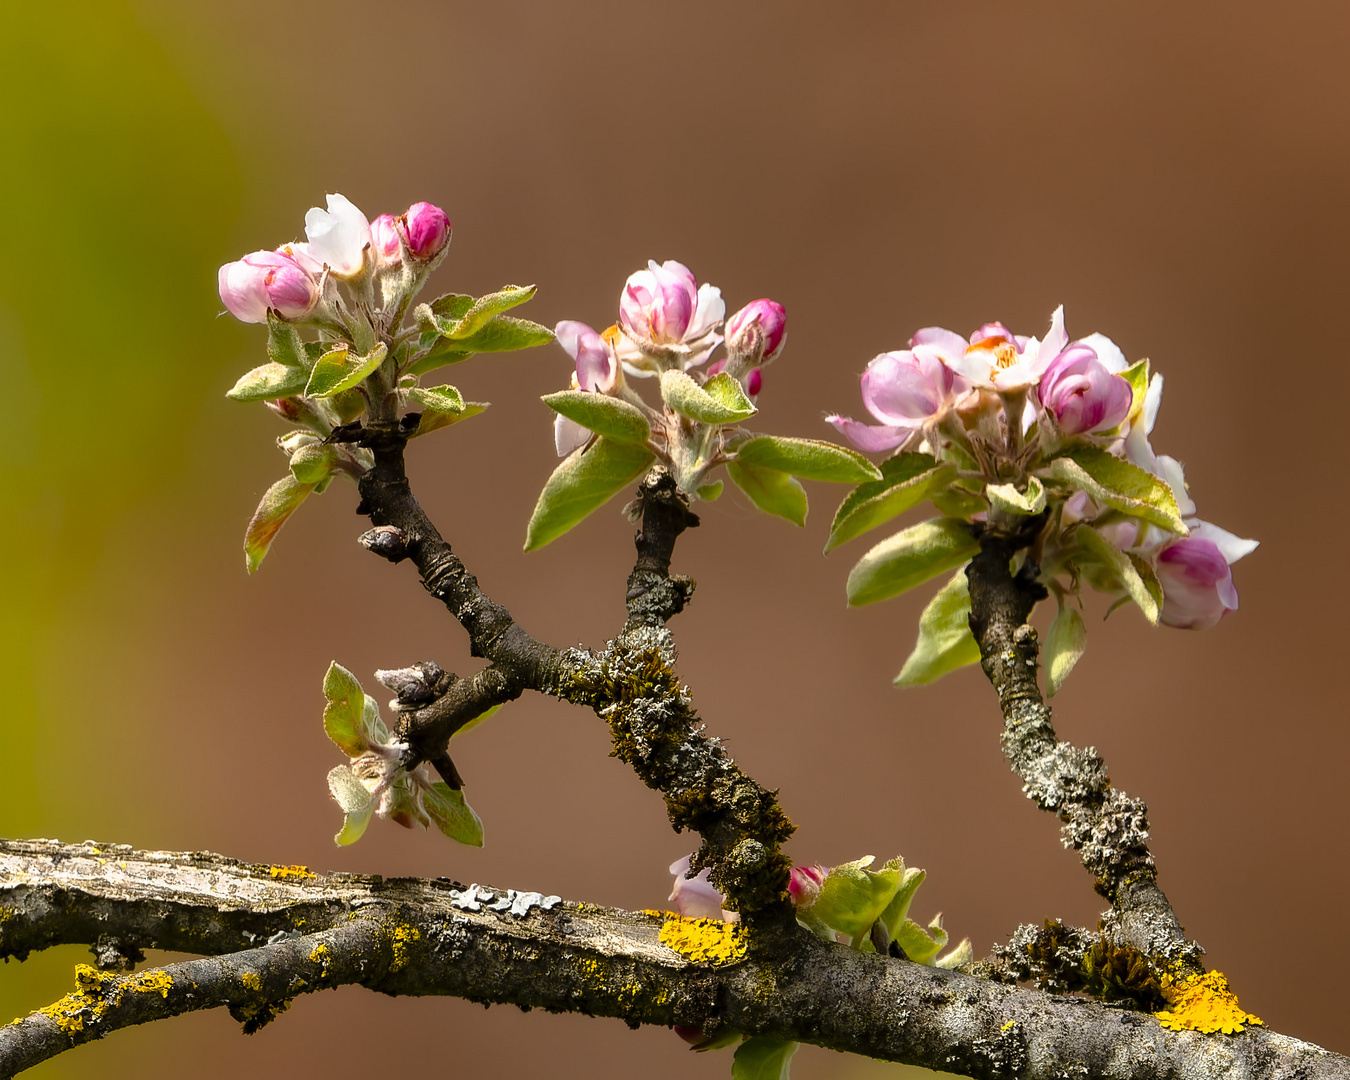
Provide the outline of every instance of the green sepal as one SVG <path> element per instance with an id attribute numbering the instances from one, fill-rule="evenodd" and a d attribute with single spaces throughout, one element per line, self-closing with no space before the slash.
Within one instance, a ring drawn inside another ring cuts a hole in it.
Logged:
<path id="1" fill-rule="evenodd" d="M 1086 630 L 1084 620 L 1076 608 L 1066 605 L 1059 609 L 1047 632 L 1044 654 L 1048 698 L 1056 695 L 1085 651 L 1086 645 Z"/>
<path id="2" fill-rule="evenodd" d="M 461 410 L 457 412 L 433 409 L 427 409 L 421 412 L 416 430 L 408 437 L 417 437 L 454 424 L 480 414 L 491 404 L 484 402 L 466 402 Z"/>
<path id="3" fill-rule="evenodd" d="M 953 570 L 971 558 L 980 548 L 969 527 L 960 521 L 944 518 L 935 518 L 913 526 L 882 541 L 869 550 L 850 571 L 846 586 L 850 606 L 859 606 L 880 601 L 899 594 L 939 574 Z"/>
<path id="4" fill-rule="evenodd" d="M 440 385 L 432 387 L 422 387 L 414 386 L 407 391 L 408 399 L 424 408 L 434 411 L 458 414 L 465 410 L 466 404 L 460 392 L 456 387 L 448 385 Z"/>
<path id="5" fill-rule="evenodd" d="M 674 412 L 701 423 L 720 424 L 735 423 L 754 415 L 757 410 L 741 390 L 738 382 L 721 372 L 701 388 L 687 373 L 670 370 L 661 373 L 660 388 L 663 401 Z"/>
<path id="6" fill-rule="evenodd" d="M 1080 547 L 1105 566 L 1120 582 L 1129 598 L 1135 602 L 1151 624 L 1157 625 L 1162 603 L 1162 590 L 1156 576 L 1146 562 L 1121 550 L 1090 527 L 1082 526 L 1073 533 Z"/>
<path id="7" fill-rule="evenodd" d="M 311 444 L 300 448 L 290 457 L 290 466 L 293 477 L 301 483 L 314 486 L 316 491 L 331 477 L 335 470 L 340 450 L 334 446 L 318 444 Z"/>
<path id="8" fill-rule="evenodd" d="M 769 1036 L 756 1036 L 746 1040 L 736 1050 L 733 1058 L 732 1075 L 733 1080 L 789 1080 L 791 1060 L 801 1043 Z"/>
<path id="9" fill-rule="evenodd" d="M 367 827 L 375 808 L 370 793 L 347 765 L 339 765 L 330 770 L 327 777 L 330 793 L 345 814 L 342 830 L 333 838 L 338 846 L 348 846 L 360 839 Z"/>
<path id="10" fill-rule="evenodd" d="M 731 479 L 751 500 L 758 508 L 766 512 L 783 518 L 799 526 L 804 526 L 808 511 L 807 495 L 801 484 L 789 474 L 775 469 L 752 465 L 734 460 L 727 464 L 727 472 Z"/>
<path id="11" fill-rule="evenodd" d="M 304 391 L 309 377 L 304 368 L 283 365 L 275 362 L 269 362 L 250 371 L 241 377 L 226 395 L 229 399 L 245 402 L 261 401 L 293 396 Z"/>
<path id="12" fill-rule="evenodd" d="M 868 937 L 872 926 L 888 907 L 900 888 L 904 862 L 899 858 L 888 861 L 876 872 L 867 868 L 875 861 L 872 855 L 834 867 L 827 876 L 811 909 L 811 913 L 832 928 L 849 936 L 856 946 Z"/>
<path id="13" fill-rule="evenodd" d="M 247 526 L 245 540 L 246 567 L 250 574 L 256 570 L 264 559 L 277 533 L 294 511 L 314 489 L 314 485 L 301 482 L 288 475 L 271 486 L 264 495 Z"/>
<path id="14" fill-rule="evenodd" d="M 542 400 L 554 411 L 590 430 L 615 442 L 643 444 L 651 435 L 650 425 L 640 410 L 629 402 L 600 393 L 582 390 L 566 390 L 543 396 Z"/>
<path id="15" fill-rule="evenodd" d="M 273 309 L 266 312 L 268 331 L 267 354 L 272 361 L 284 366 L 309 368 L 312 362 L 298 331 L 294 325 L 279 318 Z"/>
<path id="16" fill-rule="evenodd" d="M 827 441 L 773 436 L 758 436 L 736 447 L 737 459 L 747 464 L 778 469 L 800 478 L 829 482 L 854 483 L 881 480 L 883 473 L 866 458 L 854 451 Z"/>
<path id="17" fill-rule="evenodd" d="M 537 285 L 521 286 L 508 285 L 499 290 L 479 298 L 461 311 L 464 298 L 452 295 L 438 299 L 437 304 L 443 304 L 444 312 L 437 312 L 434 305 L 422 305 L 416 313 L 418 324 L 434 326 L 441 336 L 460 342 L 472 336 L 496 316 L 531 299 L 537 291 Z M 479 348 L 470 351 L 484 351 Z"/>
<path id="18" fill-rule="evenodd" d="M 344 345 L 323 354 L 316 363 L 309 377 L 305 392 L 308 397 L 327 398 L 355 388 L 376 370 L 384 360 L 387 353 L 387 347 L 381 342 L 365 356 L 359 355 Z"/>
<path id="19" fill-rule="evenodd" d="M 1027 480 L 1025 492 L 1019 491 L 1014 484 L 988 485 L 985 490 L 991 507 L 1012 515 L 1033 516 L 1042 512 L 1046 505 L 1046 494 L 1040 479 L 1031 475 Z"/>
<path id="20" fill-rule="evenodd" d="M 884 523 L 921 502 L 932 490 L 945 488 L 955 473 L 954 467 L 947 465 L 939 466 L 930 455 L 906 452 L 887 459 L 880 466 L 882 479 L 861 484 L 844 499 L 836 512 L 825 549 L 827 553 L 842 544 Z"/>
<path id="21" fill-rule="evenodd" d="M 615 442 L 602 437 L 571 454 L 558 465 L 542 490 L 528 526 L 524 551 L 528 552 L 546 545 L 574 527 L 644 472 L 654 460 L 653 454 L 644 446 Z"/>
<path id="22" fill-rule="evenodd" d="M 1095 446 L 1080 444 L 1071 447 L 1050 464 L 1050 476 L 1075 489 L 1084 491 L 1098 502 L 1128 515 L 1141 518 L 1182 536 L 1188 535 L 1188 530 L 1180 515 L 1174 495 L 1166 483 L 1146 471 Z"/>
<path id="23" fill-rule="evenodd" d="M 458 842 L 469 846 L 482 847 L 484 843 L 484 832 L 481 820 L 472 808 L 465 801 L 462 790 L 451 789 L 445 782 L 436 782 L 431 789 L 423 789 L 423 804 L 429 817 L 445 835 Z"/>
<path id="24" fill-rule="evenodd" d="M 981 659 L 979 647 L 969 628 L 970 602 L 966 574 L 964 568 L 958 570 L 925 608 L 920 617 L 918 635 L 914 648 L 893 683 L 898 686 L 911 686 L 929 683 L 954 670 L 977 662 Z"/>
<path id="25" fill-rule="evenodd" d="M 1119 374 L 1130 384 L 1133 396 L 1131 406 L 1124 423 L 1120 426 L 1121 430 L 1127 432 L 1143 409 L 1150 376 L 1150 361 L 1143 358 Z"/>
<path id="26" fill-rule="evenodd" d="M 324 730 L 341 751 L 351 758 L 358 757 L 369 748 L 369 732 L 364 719 L 366 696 L 359 681 L 349 670 L 332 661 L 323 681 L 323 690 L 326 700 L 323 715 Z"/>

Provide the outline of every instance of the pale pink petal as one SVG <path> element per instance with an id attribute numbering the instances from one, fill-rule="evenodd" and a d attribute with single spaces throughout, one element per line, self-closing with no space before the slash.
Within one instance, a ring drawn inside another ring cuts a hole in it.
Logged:
<path id="1" fill-rule="evenodd" d="M 873 426 L 848 418 L 832 414 L 824 419 L 863 452 L 883 452 L 892 450 L 904 443 L 915 433 L 916 427 L 885 426 Z"/>
<path id="2" fill-rule="evenodd" d="M 920 345 L 930 346 L 940 358 L 946 361 L 957 359 L 965 355 L 968 343 L 959 334 L 941 327 L 929 327 L 917 331 L 910 339 L 911 350 Z"/>
<path id="3" fill-rule="evenodd" d="M 555 448 L 559 457 L 565 457 L 580 447 L 585 445 L 592 437 L 593 433 L 574 421 L 558 413 L 555 417 Z"/>

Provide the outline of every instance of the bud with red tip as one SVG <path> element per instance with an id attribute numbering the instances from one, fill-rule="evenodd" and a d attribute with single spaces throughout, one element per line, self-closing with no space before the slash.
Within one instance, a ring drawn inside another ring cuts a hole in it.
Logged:
<path id="1" fill-rule="evenodd" d="M 422 260 L 429 260 L 440 254 L 450 241 L 452 230 L 450 220 L 442 209 L 428 202 L 419 202 L 411 206 L 404 217 L 408 246 L 413 257 Z"/>
<path id="2" fill-rule="evenodd" d="M 726 346 L 730 359 L 729 366 L 756 368 L 769 363 L 779 355 L 786 341 L 786 311 L 782 305 L 770 299 L 763 298 L 752 302 L 733 314 L 726 322 Z"/>

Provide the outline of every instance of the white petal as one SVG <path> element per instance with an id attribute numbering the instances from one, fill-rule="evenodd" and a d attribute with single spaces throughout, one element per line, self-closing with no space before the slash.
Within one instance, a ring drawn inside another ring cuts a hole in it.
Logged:
<path id="1" fill-rule="evenodd" d="M 581 425 L 570 419 L 560 414 L 555 417 L 555 448 L 559 457 L 565 457 L 579 447 L 584 446 L 590 439 L 593 433 Z"/>
<path id="2" fill-rule="evenodd" d="M 1154 373 L 1146 393 L 1142 413 L 1145 432 L 1151 434 L 1157 419 L 1163 388 L 1163 375 Z"/>
<path id="3" fill-rule="evenodd" d="M 1064 312 L 1063 305 L 1059 305 L 1052 316 L 1051 326 L 1045 338 L 1040 344 L 1039 355 L 1043 358 L 1046 365 L 1068 345 L 1068 339 L 1064 323 Z"/>
<path id="4" fill-rule="evenodd" d="M 1092 333 L 1080 341 L 1092 347 L 1097 354 L 1099 360 L 1109 373 L 1118 374 L 1124 371 L 1129 365 L 1123 352 L 1111 339 L 1100 333 Z"/>
<path id="5" fill-rule="evenodd" d="M 721 295 L 720 288 L 705 283 L 698 288 L 697 304 L 688 330 L 685 335 L 685 342 L 692 342 L 697 340 L 723 320 L 725 316 L 725 303 Z"/>
<path id="6" fill-rule="evenodd" d="M 1232 564 L 1254 551 L 1259 545 L 1258 541 L 1240 538 L 1216 525 L 1201 521 L 1190 522 L 1191 535 L 1214 543 L 1224 557 L 1227 563 Z"/>
<path id="7" fill-rule="evenodd" d="M 1181 463 L 1168 455 L 1159 455 L 1156 459 L 1156 466 L 1153 470 L 1154 474 L 1167 483 L 1172 490 L 1180 513 L 1183 518 L 1196 514 L 1196 506 L 1189 496 Z"/>

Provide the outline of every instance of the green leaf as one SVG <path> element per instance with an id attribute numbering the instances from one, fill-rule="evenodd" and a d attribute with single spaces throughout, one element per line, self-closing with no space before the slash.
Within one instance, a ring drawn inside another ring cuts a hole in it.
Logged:
<path id="1" fill-rule="evenodd" d="M 1150 363 L 1148 359 L 1142 359 L 1129 367 L 1120 374 L 1131 386 L 1133 396 L 1131 407 L 1125 422 L 1121 425 L 1124 430 L 1128 430 L 1137 416 L 1142 412 L 1150 375 Z"/>
<path id="2" fill-rule="evenodd" d="M 706 381 L 702 387 L 703 392 L 725 407 L 739 413 L 748 411 L 752 414 L 757 410 L 746 394 L 740 382 L 725 372 L 721 372 Z"/>
<path id="3" fill-rule="evenodd" d="M 898 890 L 880 917 L 887 930 L 889 936 L 893 940 L 906 919 L 913 897 L 926 878 L 926 871 L 916 868 L 904 868 L 903 860 L 899 860 L 902 874 Z"/>
<path id="4" fill-rule="evenodd" d="M 1180 535 L 1187 535 L 1188 530 L 1181 517 L 1173 493 L 1167 484 L 1146 471 L 1095 446 L 1079 445 L 1070 448 L 1050 465 L 1050 476 L 1078 490 L 1085 491 L 1098 502 L 1132 516 L 1139 517 Z"/>
<path id="5" fill-rule="evenodd" d="M 404 369 L 405 373 L 415 375 L 422 375 L 448 365 L 461 362 L 471 357 L 474 353 L 464 350 L 455 348 L 445 339 L 436 338 L 437 345 L 429 352 Z"/>
<path id="6" fill-rule="evenodd" d="M 811 909 L 812 914 L 834 929 L 850 936 L 856 944 L 867 938 L 873 925 L 893 900 L 901 884 L 903 863 L 899 858 L 888 862 L 878 871 L 867 869 L 875 859 L 872 855 L 834 867 L 823 883 L 818 897 Z"/>
<path id="7" fill-rule="evenodd" d="M 321 484 L 335 471 L 339 453 L 337 447 L 318 444 L 310 444 L 299 448 L 290 458 L 291 473 L 298 482 L 316 487 Z"/>
<path id="8" fill-rule="evenodd" d="M 470 353 L 504 352 L 521 350 L 545 344 L 554 340 L 553 331 L 543 325 L 527 320 L 506 316 L 496 316 L 470 336 L 455 341 L 455 347 Z"/>
<path id="9" fill-rule="evenodd" d="M 850 572 L 846 585 L 849 605 L 858 606 L 883 600 L 899 594 L 935 576 L 961 566 L 980 549 L 964 522 L 938 517 L 913 526 L 877 544 L 865 554 Z"/>
<path id="10" fill-rule="evenodd" d="M 985 499 L 966 490 L 957 484 L 953 484 L 947 488 L 931 490 L 930 499 L 936 509 L 945 516 L 954 520 L 965 521 L 971 518 L 974 514 L 987 511 L 989 506 Z"/>
<path id="11" fill-rule="evenodd" d="M 484 833 L 482 823 L 478 816 L 465 800 L 462 791 L 451 789 L 445 782 L 437 782 L 431 789 L 423 791 L 423 804 L 429 817 L 445 835 L 460 843 L 481 848 L 484 842 Z"/>
<path id="12" fill-rule="evenodd" d="M 1014 484 L 988 485 L 985 490 L 991 506 L 1008 514 L 1024 516 L 1033 516 L 1042 512 L 1046 505 L 1046 494 L 1040 480 L 1034 476 L 1030 476 L 1027 481 L 1025 492 L 1020 492 Z"/>
<path id="13" fill-rule="evenodd" d="M 314 485 L 303 483 L 288 475 L 270 487 L 263 497 L 248 525 L 245 538 L 246 568 L 251 575 L 258 568 L 265 557 L 277 533 L 294 511 L 314 489 Z"/>
<path id="14" fill-rule="evenodd" d="M 466 402 L 462 410 L 456 412 L 432 409 L 425 410 L 420 415 L 417 430 L 409 437 L 418 437 L 480 414 L 491 404 L 484 402 Z"/>
<path id="15" fill-rule="evenodd" d="M 756 1036 L 745 1041 L 737 1049 L 734 1056 L 732 1074 L 733 1080 L 789 1080 L 791 1059 L 800 1045 L 796 1042 L 767 1036 Z"/>
<path id="16" fill-rule="evenodd" d="M 721 480 L 717 480 L 702 485 L 698 488 L 696 493 L 699 499 L 709 502 L 716 501 L 721 495 L 725 486 Z"/>
<path id="17" fill-rule="evenodd" d="M 930 923 L 926 930 L 913 920 L 907 919 L 899 926 L 893 938 L 909 959 L 917 963 L 933 966 L 938 953 L 947 945 L 948 936 L 942 925 L 940 913 Z"/>
<path id="18" fill-rule="evenodd" d="M 531 299 L 538 289 L 535 285 L 523 286 L 507 285 L 496 292 L 488 294 L 474 301 L 458 320 L 437 314 L 436 323 L 442 335 L 458 341 L 468 338 L 498 315 Z M 451 304 L 451 311 L 457 305 Z"/>
<path id="19" fill-rule="evenodd" d="M 475 728 L 497 713 L 503 706 L 499 704 L 491 707 L 465 723 L 455 730 L 451 737 L 458 737 L 466 732 Z"/>
<path id="20" fill-rule="evenodd" d="M 1044 652 L 1047 681 L 1047 697 L 1053 697 L 1061 689 L 1068 676 L 1083 654 L 1086 647 L 1086 630 L 1083 618 L 1076 608 L 1067 605 L 1059 609 L 1048 631 Z"/>
<path id="21" fill-rule="evenodd" d="M 880 525 L 921 502 L 931 491 L 944 488 L 956 472 L 953 466 L 938 466 L 932 456 L 916 453 L 903 453 L 887 459 L 880 466 L 882 479 L 861 484 L 846 497 L 836 512 L 825 550 L 826 554 L 836 547 Z"/>
<path id="22" fill-rule="evenodd" d="M 751 500 L 761 510 L 783 518 L 799 526 L 804 526 L 808 511 L 808 499 L 802 486 L 793 476 L 779 470 L 752 465 L 734 460 L 727 464 L 727 472 L 731 479 Z"/>
<path id="23" fill-rule="evenodd" d="M 429 306 L 433 313 L 458 322 L 474 306 L 475 298 L 467 294 L 448 293 L 436 298 Z"/>
<path id="24" fill-rule="evenodd" d="M 387 354 L 385 343 L 379 343 L 368 355 L 362 356 L 344 346 L 331 350 L 320 357 L 310 375 L 305 394 L 310 397 L 326 398 L 355 388 L 378 368 Z"/>
<path id="25" fill-rule="evenodd" d="M 266 314 L 269 333 L 267 351 L 270 359 L 274 362 L 285 366 L 306 368 L 310 366 L 309 357 L 304 344 L 295 326 L 279 318 L 273 310 L 269 309 Z"/>
<path id="26" fill-rule="evenodd" d="M 661 393 L 664 403 L 675 412 L 698 422 L 720 424 L 733 423 L 747 418 L 756 412 L 755 406 L 742 394 L 737 402 L 728 390 L 716 397 L 700 386 L 688 375 L 683 372 L 671 370 L 662 373 L 660 383 Z M 723 373 L 709 381 L 710 385 L 722 377 Z"/>
<path id="27" fill-rule="evenodd" d="M 655 458 L 645 446 L 614 442 L 602 437 L 564 459 L 549 478 L 541 492 L 527 529 L 525 551 L 537 550 L 567 532 L 644 472 Z"/>
<path id="28" fill-rule="evenodd" d="M 967 579 L 964 569 L 959 569 L 926 607 L 920 617 L 918 635 L 914 648 L 894 682 L 896 686 L 911 686 L 929 683 L 952 671 L 980 660 L 980 650 L 969 628 L 970 604 Z"/>
<path id="29" fill-rule="evenodd" d="M 324 727 L 327 734 L 348 757 L 356 758 L 367 750 L 368 742 L 363 721 L 366 695 L 357 679 L 349 670 L 332 661 L 323 681 L 323 692 L 327 701 L 323 714 Z"/>
<path id="30" fill-rule="evenodd" d="M 737 447 L 737 459 L 743 463 L 778 469 L 800 478 L 830 482 L 853 483 L 881 480 L 883 473 L 867 459 L 856 452 L 826 441 L 772 436 L 757 436 Z"/>
<path id="31" fill-rule="evenodd" d="M 409 399 L 424 408 L 439 412 L 460 413 L 464 411 L 466 406 L 462 395 L 458 389 L 449 385 L 442 385 L 431 387 L 412 387 L 407 391 Z"/>
<path id="32" fill-rule="evenodd" d="M 586 428 L 615 442 L 644 444 L 651 435 L 649 423 L 640 410 L 629 402 L 592 391 L 568 390 L 543 396 L 542 400 L 553 410 Z"/>
<path id="33" fill-rule="evenodd" d="M 1128 595 L 1140 608 L 1151 624 L 1157 624 L 1162 602 L 1161 587 L 1151 569 L 1141 560 L 1136 560 L 1103 537 L 1095 529 L 1083 526 L 1075 531 L 1075 539 L 1082 548 L 1114 574 Z M 1147 573 L 1149 581 L 1140 572 L 1140 564 Z"/>
<path id="34" fill-rule="evenodd" d="M 339 846 L 347 846 L 359 840 L 368 825 L 375 807 L 369 792 L 347 765 L 340 765 L 329 771 L 327 779 L 330 792 L 345 814 L 343 829 L 333 838 Z"/>
<path id="35" fill-rule="evenodd" d="M 240 378 L 226 396 L 233 400 L 247 402 L 274 399 L 296 395 L 304 390 L 309 377 L 305 369 L 272 362 L 255 368 Z"/>

